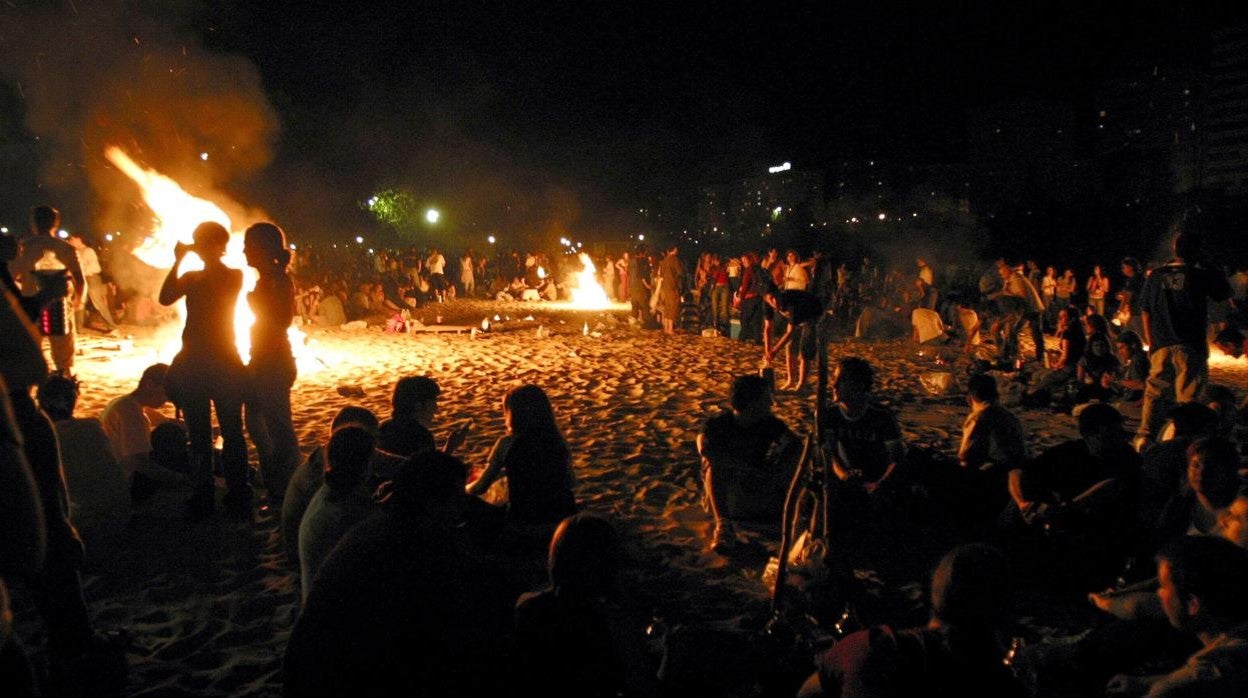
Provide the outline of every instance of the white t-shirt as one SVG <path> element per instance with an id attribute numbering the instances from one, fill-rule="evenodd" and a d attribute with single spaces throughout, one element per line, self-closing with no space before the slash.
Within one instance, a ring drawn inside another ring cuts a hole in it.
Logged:
<path id="1" fill-rule="evenodd" d="M 132 394 L 127 394 L 110 401 L 101 414 L 100 421 L 112 445 L 114 455 L 129 478 L 134 472 L 129 469 L 128 460 L 134 456 L 148 454 L 152 451 L 150 434 L 154 426 L 149 411 L 144 408 Z"/>
<path id="2" fill-rule="evenodd" d="M 446 264 L 444 256 L 438 253 L 431 256 L 428 260 L 427 266 L 431 274 L 444 274 L 445 264 Z"/>

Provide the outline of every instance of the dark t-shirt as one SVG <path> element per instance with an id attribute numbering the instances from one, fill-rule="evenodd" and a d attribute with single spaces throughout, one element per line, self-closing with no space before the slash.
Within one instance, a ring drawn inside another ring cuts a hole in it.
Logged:
<path id="1" fill-rule="evenodd" d="M 723 413 L 707 420 L 702 432 L 702 452 L 711 463 L 762 470 L 775 469 L 772 461 L 773 449 L 783 437 L 790 434 L 786 424 L 774 416 L 769 416 L 755 424 L 743 427 L 736 420 L 731 413 Z"/>
<path id="2" fill-rule="evenodd" d="M 1086 348 L 1086 337 L 1080 329 L 1071 327 L 1060 334 L 1059 339 L 1068 341 L 1069 345 L 1069 349 L 1067 353 L 1067 362 L 1056 368 L 1063 369 L 1067 369 L 1073 372 L 1077 366 L 1080 359 L 1084 356 Z"/>
<path id="3" fill-rule="evenodd" d="M 817 320 L 823 312 L 823 308 L 818 298 L 813 294 L 806 291 L 794 290 L 781 291 L 776 304 L 791 315 L 790 320 L 793 324 L 800 324 Z"/>
<path id="4" fill-rule="evenodd" d="M 1141 311 L 1149 314 L 1149 330 L 1151 337 L 1151 350 L 1177 345 L 1184 345 L 1202 349 L 1206 346 L 1207 304 L 1209 300 L 1222 301 L 1230 298 L 1232 291 L 1226 279 L 1221 273 L 1184 263 L 1172 262 L 1153 271 L 1143 285 Z"/>
<path id="5" fill-rule="evenodd" d="M 733 518 L 759 519 L 778 514 L 783 504 L 784 492 L 790 478 L 793 464 L 789 457 L 797 441 L 784 422 L 772 415 L 748 427 L 740 425 L 731 413 L 723 413 L 708 420 L 702 431 L 701 452 L 704 457 L 703 467 L 712 469 L 716 490 L 726 503 L 728 510 L 720 513 Z"/>
<path id="6" fill-rule="evenodd" d="M 430 431 L 414 419 L 403 417 L 396 417 L 380 423 L 379 432 L 379 448 L 385 451 L 402 456 L 408 457 L 417 453 L 436 450 L 436 446 L 434 438 Z"/>
<path id="7" fill-rule="evenodd" d="M 822 426 L 825 448 L 836 449 L 833 453 L 846 469 L 861 470 L 866 481 L 874 482 L 884 474 L 888 466 L 896 461 L 897 455 L 890 449 L 901 442 L 901 432 L 897 421 L 891 410 L 877 405 L 870 405 L 861 417 L 852 420 L 845 416 L 841 409 L 835 406 L 828 410 Z"/>
<path id="8" fill-rule="evenodd" d="M 1067 442 L 1050 448 L 1023 468 L 1023 486 L 1025 498 L 1034 501 L 1053 503 L 1055 497 L 1068 502 L 1100 481 L 1111 478 L 1117 478 L 1127 485 L 1137 482 L 1140 469 L 1140 457 L 1126 445 L 1106 458 L 1099 458 L 1092 455 L 1084 441 L 1080 439 Z"/>

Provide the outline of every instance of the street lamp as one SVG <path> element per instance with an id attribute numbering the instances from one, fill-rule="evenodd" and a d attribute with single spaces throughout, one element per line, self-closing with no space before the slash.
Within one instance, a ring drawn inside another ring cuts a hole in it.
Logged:
<path id="1" fill-rule="evenodd" d="M 495 236 L 491 235 L 487 237 L 487 240 L 489 244 L 495 244 L 496 240 Z"/>
<path id="2" fill-rule="evenodd" d="M 441 213 L 437 209 L 431 208 L 426 211 L 425 216 L 426 221 L 431 224 L 435 224 L 439 221 Z"/>

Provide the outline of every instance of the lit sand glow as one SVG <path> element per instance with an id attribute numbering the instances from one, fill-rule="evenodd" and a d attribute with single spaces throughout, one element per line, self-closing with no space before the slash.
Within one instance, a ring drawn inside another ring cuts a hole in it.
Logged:
<path id="1" fill-rule="evenodd" d="M 1225 353 L 1220 349 L 1215 346 L 1211 345 L 1208 361 L 1209 368 L 1227 371 L 1248 373 L 1248 359 L 1242 358 L 1235 358 Z"/>
<path id="2" fill-rule="evenodd" d="M 250 359 L 250 329 L 256 320 L 246 300 L 246 292 L 255 286 L 257 272 L 247 265 L 243 250 L 243 233 L 235 230 L 228 215 L 217 204 L 191 195 L 172 179 L 158 172 L 140 166 L 119 147 L 113 146 L 106 149 L 105 155 L 110 161 L 139 186 L 146 204 L 153 214 L 152 231 L 132 253 L 144 263 L 157 269 L 166 270 L 174 265 L 174 245 L 179 241 L 189 243 L 192 231 L 203 222 L 217 222 L 232 232 L 223 262 L 228 266 L 243 271 L 244 282 L 235 308 L 234 321 L 237 349 L 245 362 Z M 325 364 L 308 349 L 306 335 L 293 325 L 288 334 L 301 374 L 319 369 Z M 180 327 L 176 332 L 159 346 L 155 359 L 169 361 L 180 349 Z M 201 270 L 204 262 L 191 252 L 182 263 L 182 272 Z M 182 299 L 176 306 L 180 318 L 185 316 L 185 303 Z"/>

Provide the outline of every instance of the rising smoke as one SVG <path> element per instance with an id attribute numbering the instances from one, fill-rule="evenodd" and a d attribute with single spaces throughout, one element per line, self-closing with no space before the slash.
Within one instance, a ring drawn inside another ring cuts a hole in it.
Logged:
<path id="1" fill-rule="evenodd" d="M 263 169 L 272 159 L 279 118 L 264 94 L 258 69 L 245 58 L 208 51 L 186 26 L 196 15 L 191 6 L 126 2 L 119 0 L 71 0 L 63 4 L 31 3 L 6 9 L 0 17 L 0 44 L 7 59 L 0 64 L 0 74 L 17 92 L 24 108 L 26 130 L 35 137 L 41 187 L 53 205 L 85 207 L 87 211 L 65 211 L 68 220 L 90 221 L 93 232 L 128 230 L 132 241 L 150 228 L 150 215 L 135 186 L 103 158 L 106 146 L 119 145 L 137 160 L 176 179 L 193 195 L 215 200 L 233 215 L 222 187 Z"/>

